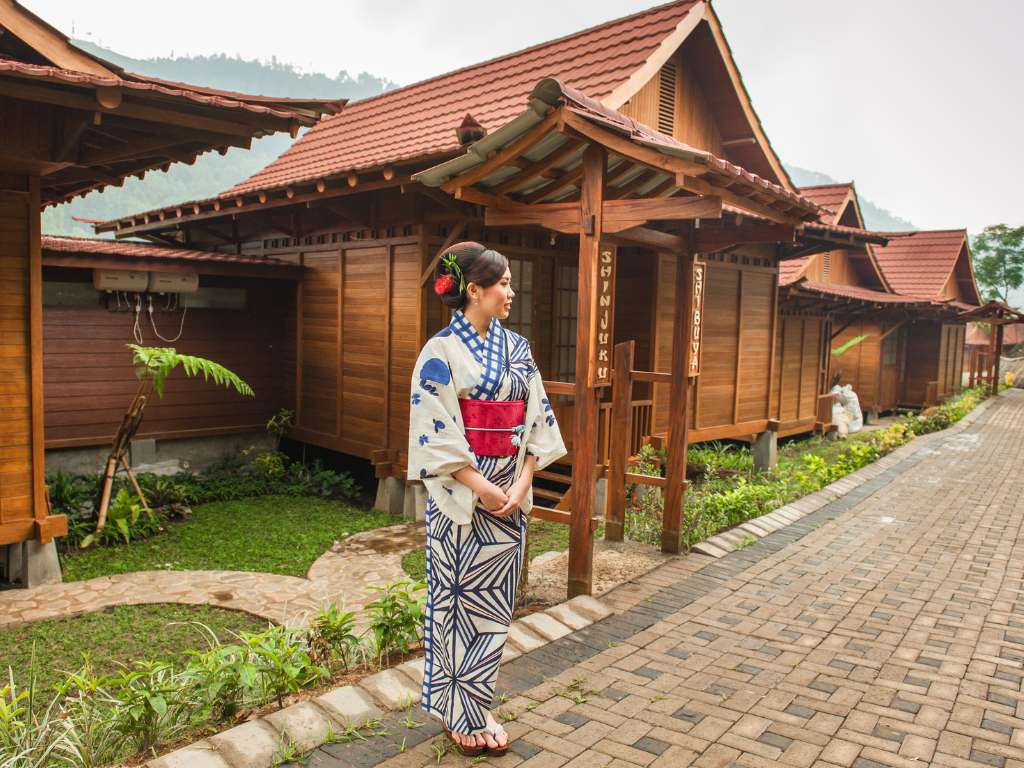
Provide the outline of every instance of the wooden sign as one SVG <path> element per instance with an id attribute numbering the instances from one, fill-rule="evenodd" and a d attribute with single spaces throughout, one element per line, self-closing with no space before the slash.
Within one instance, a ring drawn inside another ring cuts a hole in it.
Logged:
<path id="1" fill-rule="evenodd" d="M 700 373 L 700 367 L 703 327 L 703 316 L 706 270 L 707 266 L 705 262 L 694 260 L 692 271 L 692 312 L 690 334 L 690 356 L 688 377 L 697 377 Z"/>
<path id="2" fill-rule="evenodd" d="M 602 244 L 599 250 L 598 261 L 598 272 L 595 295 L 594 334 L 592 347 L 594 351 L 594 362 L 590 367 L 590 386 L 611 385 L 612 358 L 614 343 L 614 303 L 616 248 Z"/>

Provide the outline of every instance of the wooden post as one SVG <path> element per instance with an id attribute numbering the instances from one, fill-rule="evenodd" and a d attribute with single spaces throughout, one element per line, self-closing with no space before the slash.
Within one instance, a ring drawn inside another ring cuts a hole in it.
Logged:
<path id="1" fill-rule="evenodd" d="M 692 320 L 693 288 L 692 266 L 694 233 L 691 225 L 689 232 L 689 244 L 686 252 L 677 254 L 676 271 L 676 296 L 673 326 L 670 398 L 670 418 L 667 451 L 662 540 L 662 552 L 677 554 L 680 550 L 680 526 L 686 487 L 687 439 L 689 420 L 688 392 L 690 380 L 688 375 L 690 358 L 690 329 Z"/>
<path id="2" fill-rule="evenodd" d="M 631 372 L 634 366 L 635 354 L 635 340 L 616 344 L 614 349 L 611 424 L 609 432 L 609 470 L 607 479 L 605 519 L 605 540 L 610 541 L 624 541 L 624 518 L 626 498 L 625 478 L 628 457 L 631 451 L 632 381 Z"/>
<path id="3" fill-rule="evenodd" d="M 999 324 L 994 326 L 994 334 L 995 344 L 993 364 L 992 393 L 997 395 L 999 387 L 1001 356 L 1003 347 L 1004 329 L 1004 324 Z"/>
<path id="4" fill-rule="evenodd" d="M 574 436 L 572 477 L 573 501 L 570 529 L 568 576 L 568 597 L 592 593 L 593 538 L 592 521 L 595 506 L 597 447 L 600 388 L 590 386 L 595 348 L 596 298 L 606 159 L 604 148 L 591 144 L 586 147 L 582 159 L 582 185 L 580 201 L 580 224 L 575 394 L 574 403 Z"/>

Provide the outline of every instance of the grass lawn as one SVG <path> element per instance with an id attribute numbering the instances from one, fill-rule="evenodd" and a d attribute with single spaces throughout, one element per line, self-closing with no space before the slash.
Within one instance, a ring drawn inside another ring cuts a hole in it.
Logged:
<path id="1" fill-rule="evenodd" d="M 116 662 L 128 663 L 135 659 L 160 660 L 185 663 L 185 649 L 207 649 L 207 634 L 201 627 L 180 622 L 200 622 L 210 628 L 222 641 L 231 642 L 231 632 L 266 629 L 268 621 L 239 612 L 209 606 L 161 605 L 121 606 L 81 616 L 41 621 L 13 628 L 0 629 L 0 688 L 8 682 L 8 667 L 12 668 L 15 682 L 21 689 L 28 685 L 34 644 L 35 649 L 37 690 L 48 690 L 53 684 L 66 679 L 66 674 L 81 667 L 83 653 L 89 654 L 96 675 L 121 671 Z"/>
<path id="2" fill-rule="evenodd" d="M 530 559 L 544 552 L 551 551 L 561 551 L 567 549 L 569 545 L 569 536 L 568 525 L 532 518 L 529 521 L 528 544 Z M 402 566 L 406 573 L 414 579 L 425 580 L 426 576 L 426 549 L 420 548 L 407 553 L 402 560 Z"/>
<path id="3" fill-rule="evenodd" d="M 102 547 L 61 557 L 64 581 L 84 580 L 98 576 L 145 570 L 235 570 L 261 572 L 302 577 L 314 561 L 328 549 L 333 542 L 359 532 L 402 522 L 379 510 L 358 508 L 341 502 L 311 497 L 267 496 L 226 502 L 216 502 L 197 506 L 188 520 L 169 524 L 166 532 L 123 546 Z"/>

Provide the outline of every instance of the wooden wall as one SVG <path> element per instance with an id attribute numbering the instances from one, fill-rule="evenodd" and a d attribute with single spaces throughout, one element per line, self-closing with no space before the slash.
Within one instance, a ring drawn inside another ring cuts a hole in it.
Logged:
<path id="1" fill-rule="evenodd" d="M 30 243 L 32 239 L 31 219 L 38 216 L 38 205 L 33 206 L 29 188 L 29 179 L 25 176 L 4 178 L 0 173 L 0 179 L 10 191 L 0 191 L 0 545 L 24 540 L 31 537 L 34 527 L 33 484 L 32 386 L 30 317 Z"/>
<path id="2" fill-rule="evenodd" d="M 700 256 L 708 264 L 703 318 L 704 328 L 701 372 L 692 389 L 689 442 L 745 437 L 765 430 L 769 411 L 769 387 L 777 273 L 768 255 L 756 249 L 748 249 L 724 257 Z M 658 278 L 656 284 L 656 327 L 654 347 L 655 370 L 669 371 L 672 352 L 672 322 L 675 298 L 675 257 L 663 254 L 658 256 Z M 671 415 L 668 408 L 668 387 L 659 386 L 655 388 L 654 433 L 667 434 Z"/>
<path id="3" fill-rule="evenodd" d="M 791 315 L 781 314 L 778 318 L 778 332 L 775 344 L 775 362 L 772 391 L 772 414 L 780 423 L 779 435 L 793 434 L 813 429 L 817 416 L 818 396 L 822 391 L 824 357 L 828 349 L 829 325 L 823 317 L 811 315 Z"/>
<path id="4" fill-rule="evenodd" d="M 942 324 L 940 340 L 940 350 L 937 374 L 938 385 L 937 392 L 938 399 L 942 400 L 960 392 L 962 388 L 962 372 L 964 365 L 964 360 L 966 329 L 966 324 Z"/>
<path id="5" fill-rule="evenodd" d="M 722 155 L 722 139 L 720 130 L 713 118 L 710 105 L 693 67 L 692 59 L 681 50 L 672 57 L 666 66 L 674 67 L 673 105 L 667 102 L 668 94 L 663 92 L 663 74 L 657 74 L 620 108 L 621 112 L 651 127 L 659 128 L 659 113 L 662 103 L 672 114 L 673 137 L 694 147 Z M 664 116 L 660 127 L 665 127 Z"/>
<path id="6" fill-rule="evenodd" d="M 884 321 L 859 321 L 850 325 L 831 341 L 831 346 L 834 350 L 859 335 L 867 335 L 866 339 L 839 356 L 830 356 L 830 376 L 842 372 L 841 383 L 851 385 L 857 394 L 862 410 L 889 411 L 900 402 L 901 383 L 904 369 L 903 360 L 905 341 L 903 329 L 892 330 L 894 322 Z M 835 324 L 840 324 L 841 320 L 837 318 Z"/>
<path id="7" fill-rule="evenodd" d="M 294 341 L 288 333 L 289 316 L 294 316 L 294 283 L 262 280 L 227 279 L 202 276 L 203 285 L 224 284 L 248 289 L 246 309 L 188 309 L 181 339 L 172 344 L 157 339 L 144 313 L 142 331 L 146 346 L 173 346 L 180 352 L 210 358 L 236 372 L 254 388 L 255 398 L 245 397 L 210 382 L 188 378 L 178 371 L 170 376 L 164 397 L 150 399 L 138 438 L 196 437 L 264 430 L 267 419 L 282 407 L 293 407 L 287 383 L 294 356 Z M 45 430 L 47 448 L 109 444 L 138 386 L 127 344 L 133 342 L 133 312 L 110 310 L 99 304 L 92 306 L 47 306 L 44 310 Z M 172 339 L 178 331 L 180 312 L 155 312 L 156 325 L 162 335 Z M 88 278 L 89 271 L 48 268 L 46 276 L 67 281 L 69 275 Z"/>

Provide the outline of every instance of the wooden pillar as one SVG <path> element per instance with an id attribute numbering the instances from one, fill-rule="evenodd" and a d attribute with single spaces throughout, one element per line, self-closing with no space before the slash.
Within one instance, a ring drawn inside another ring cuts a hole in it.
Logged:
<path id="1" fill-rule="evenodd" d="M 670 418 L 667 451 L 662 540 L 662 551 L 668 553 L 678 553 L 680 549 L 680 526 L 686 487 L 687 439 L 689 420 L 689 393 L 690 333 L 692 318 L 693 294 L 693 274 L 692 270 L 694 233 L 691 225 L 689 232 L 689 241 L 686 252 L 677 254 L 676 269 L 676 285 L 672 342 L 672 352 L 670 396 Z"/>
<path id="2" fill-rule="evenodd" d="M 1000 370 L 1001 356 L 1003 347 L 1004 329 L 1004 324 L 999 324 L 994 326 L 994 339 L 995 341 L 994 350 L 992 388 L 992 394 L 997 394 L 1000 380 Z"/>
<path id="3" fill-rule="evenodd" d="M 42 543 L 48 543 L 52 538 L 49 527 L 46 523 L 49 513 L 45 480 L 44 424 L 43 337 L 41 223 L 41 203 L 40 180 L 39 176 L 31 176 L 29 180 L 28 214 L 29 218 L 29 327 L 30 345 L 31 401 L 32 489 L 34 518 L 36 522 L 35 535 Z"/>
<path id="4" fill-rule="evenodd" d="M 583 176 L 580 203 L 580 233 L 579 250 L 573 464 L 572 476 L 573 504 L 571 517 L 568 574 L 568 597 L 592 593 L 593 538 L 592 519 L 595 509 L 597 449 L 600 389 L 590 385 L 595 347 L 596 301 L 605 176 L 606 154 L 603 147 L 588 145 L 582 157 Z"/>
<path id="5" fill-rule="evenodd" d="M 632 424 L 632 372 L 635 359 L 635 341 L 631 340 L 616 345 L 614 349 L 611 424 L 609 434 L 609 470 L 607 480 L 605 520 L 605 540 L 610 541 L 624 541 L 624 519 L 626 499 L 625 476 L 627 468 L 627 460 L 631 450 Z"/>

